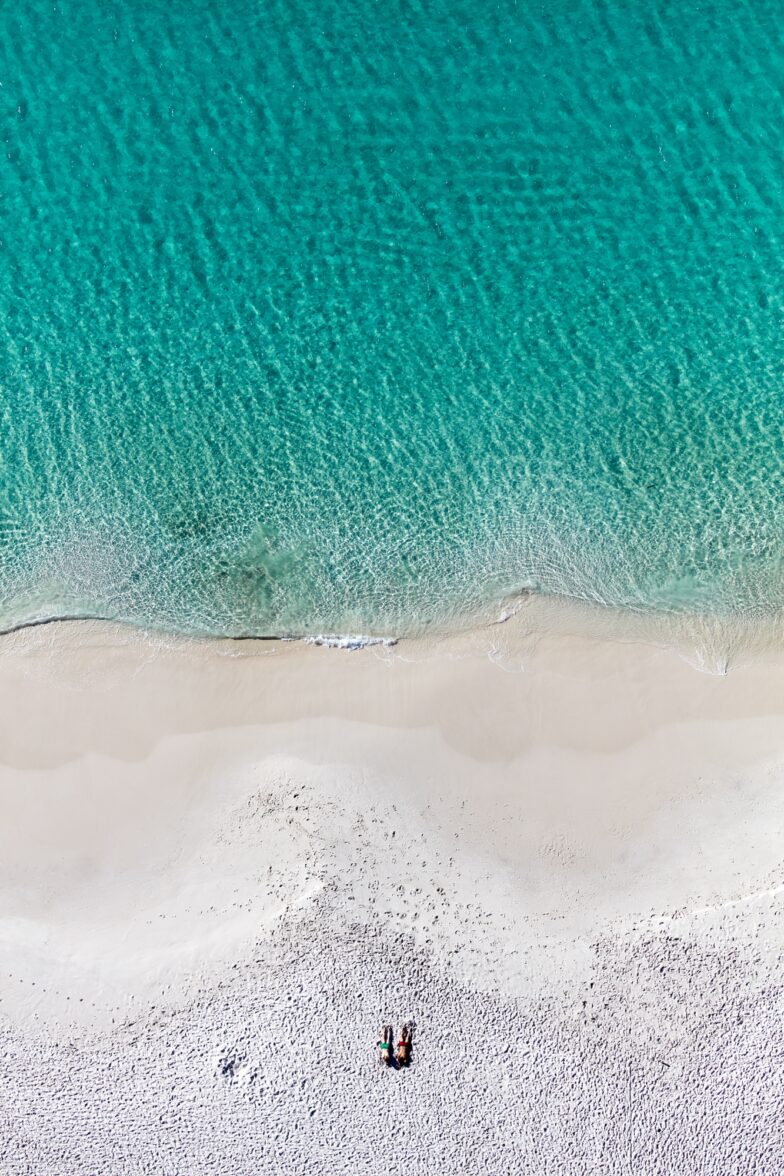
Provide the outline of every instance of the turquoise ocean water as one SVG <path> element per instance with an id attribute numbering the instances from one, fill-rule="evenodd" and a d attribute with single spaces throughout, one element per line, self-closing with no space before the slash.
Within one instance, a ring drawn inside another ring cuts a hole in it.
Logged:
<path id="1" fill-rule="evenodd" d="M 453 626 L 525 587 L 625 608 L 764 618 L 784 608 L 784 20 L 775 1 L 481 3 L 476 0 L 221 0 L 29 0 L 0 10 L 0 628 L 34 617 L 93 614 L 190 633 L 407 632 Z"/>

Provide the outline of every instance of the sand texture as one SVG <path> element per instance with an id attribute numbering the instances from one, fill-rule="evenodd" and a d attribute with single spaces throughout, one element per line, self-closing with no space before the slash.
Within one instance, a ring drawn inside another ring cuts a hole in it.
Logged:
<path id="1" fill-rule="evenodd" d="M 784 940 L 784 658 L 769 654 L 723 675 L 700 673 L 675 653 L 645 645 L 556 635 L 534 642 L 507 625 L 427 647 L 404 643 L 352 651 L 275 642 L 179 642 L 96 624 L 74 623 L 36 627 L 0 638 L 0 1171 L 4 1174 L 276 1174 L 394 1172 L 432 1176 L 482 1173 L 779 1174 L 784 1169 L 782 944 Z M 414 1022 L 413 1066 L 404 1071 L 382 1069 L 374 1045 L 385 1020 Z"/>

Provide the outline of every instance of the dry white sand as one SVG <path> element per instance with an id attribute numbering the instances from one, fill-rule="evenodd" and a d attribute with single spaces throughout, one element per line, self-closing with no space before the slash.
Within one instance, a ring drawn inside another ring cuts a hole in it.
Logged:
<path id="1" fill-rule="evenodd" d="M 0 1169 L 4 1174 L 266 1174 L 400 1172 L 411 1174 L 603 1173 L 776 1174 L 784 1171 L 782 951 L 784 882 L 784 657 L 761 658 L 724 676 L 699 673 L 675 654 L 649 646 L 556 636 L 528 644 L 509 626 L 427 648 L 411 644 L 351 652 L 281 643 L 178 643 L 84 622 L 30 629 L 0 638 Z M 414 1064 L 405 1073 L 381 1069 L 373 1045 L 386 1019 L 415 1022 Z"/>

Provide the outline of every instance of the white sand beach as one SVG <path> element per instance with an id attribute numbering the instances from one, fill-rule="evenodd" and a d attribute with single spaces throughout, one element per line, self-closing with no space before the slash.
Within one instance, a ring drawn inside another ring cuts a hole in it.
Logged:
<path id="1" fill-rule="evenodd" d="M 266 1174 L 400 1172 L 430 1176 L 489 1173 L 776 1174 L 784 1170 L 784 989 L 784 655 L 762 655 L 723 674 L 700 672 L 675 652 L 650 645 L 565 635 L 528 640 L 513 624 L 427 646 L 414 642 L 350 651 L 283 642 L 198 642 L 163 638 L 103 624 L 72 622 L 28 628 L 0 638 L 0 1170 L 5 1174 Z M 415 1022 L 413 1065 L 403 1072 L 381 1068 L 374 1043 L 385 1020 Z"/>

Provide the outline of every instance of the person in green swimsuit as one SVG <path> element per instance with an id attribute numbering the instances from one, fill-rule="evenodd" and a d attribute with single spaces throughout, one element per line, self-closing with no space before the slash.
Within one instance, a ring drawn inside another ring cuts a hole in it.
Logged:
<path id="1" fill-rule="evenodd" d="M 383 1065 L 390 1066 L 392 1062 L 393 1052 L 393 1028 L 390 1024 L 382 1027 L 382 1040 L 377 1042 L 380 1052 L 380 1060 Z"/>

